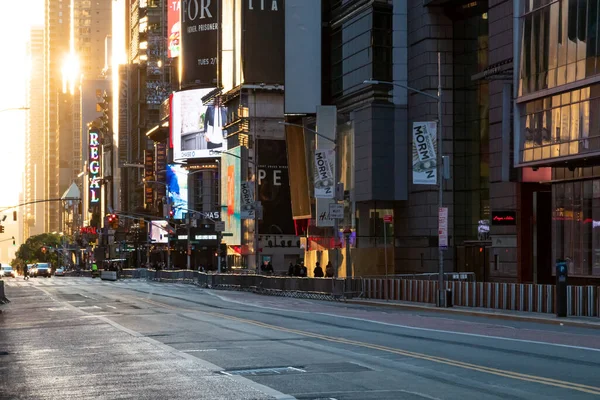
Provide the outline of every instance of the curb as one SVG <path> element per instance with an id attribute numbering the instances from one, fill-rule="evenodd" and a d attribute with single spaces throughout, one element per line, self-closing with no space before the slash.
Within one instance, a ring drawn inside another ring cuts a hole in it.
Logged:
<path id="1" fill-rule="evenodd" d="M 345 301 L 350 304 L 374 306 L 425 312 L 449 314 L 468 316 L 484 317 L 493 319 L 508 320 L 524 322 L 540 323 L 544 324 L 576 327 L 592 329 L 600 329 L 600 323 L 595 323 L 565 319 L 558 319 L 554 320 L 546 318 L 542 318 L 533 316 L 523 316 L 480 311 L 451 308 L 436 308 L 424 306 L 407 304 L 387 303 L 382 303 L 359 300 L 353 300 L 349 299 Z"/>

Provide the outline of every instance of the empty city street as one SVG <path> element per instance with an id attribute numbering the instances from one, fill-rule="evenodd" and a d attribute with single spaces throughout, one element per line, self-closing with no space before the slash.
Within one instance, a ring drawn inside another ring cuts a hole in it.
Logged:
<path id="1" fill-rule="evenodd" d="M 192 285 L 126 280 L 111 282 L 88 278 L 55 277 L 31 279 L 5 279 L 7 296 L 11 302 L 0 307 L 0 399 L 122 399 L 331 399 L 344 400 L 385 399 L 479 399 L 485 398 L 558 399 L 597 398 L 600 394 L 600 330 L 412 311 L 204 289 Z"/>

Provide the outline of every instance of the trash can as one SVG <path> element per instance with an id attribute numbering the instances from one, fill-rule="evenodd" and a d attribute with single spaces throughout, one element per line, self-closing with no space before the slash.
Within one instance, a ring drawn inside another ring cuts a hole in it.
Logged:
<path id="1" fill-rule="evenodd" d="M 445 293 L 446 297 L 446 307 L 453 307 L 453 294 L 451 289 L 446 289 Z"/>

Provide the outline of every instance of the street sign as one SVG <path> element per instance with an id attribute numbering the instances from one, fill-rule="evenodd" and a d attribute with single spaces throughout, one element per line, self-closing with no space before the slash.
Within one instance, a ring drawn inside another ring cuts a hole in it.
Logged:
<path id="1" fill-rule="evenodd" d="M 224 237 L 232 237 L 233 235 L 233 233 L 225 232 L 223 232 L 222 235 Z"/>
<path id="2" fill-rule="evenodd" d="M 439 208 L 438 221 L 438 233 L 439 247 L 443 249 L 447 249 L 448 245 L 448 208 L 446 207 Z"/>
<path id="3" fill-rule="evenodd" d="M 383 219 L 384 223 L 393 223 L 393 215 L 384 215 Z"/>
<path id="4" fill-rule="evenodd" d="M 218 232 L 224 232 L 225 230 L 225 222 L 223 221 L 216 221 L 215 224 L 215 231 Z"/>
<path id="5" fill-rule="evenodd" d="M 332 219 L 343 219 L 344 217 L 344 205 L 342 204 L 334 203 L 330 203 L 329 206 L 329 218 Z"/>

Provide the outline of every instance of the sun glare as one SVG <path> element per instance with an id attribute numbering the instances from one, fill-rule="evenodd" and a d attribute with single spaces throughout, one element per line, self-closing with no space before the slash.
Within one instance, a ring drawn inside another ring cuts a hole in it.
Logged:
<path id="1" fill-rule="evenodd" d="M 0 65 L 0 82 L 4 95 L 0 97 L 0 125 L 2 129 L 0 133 L 0 180 L 3 188 L 0 192 L 0 206 L 18 204 L 20 194 L 22 186 L 22 173 L 24 165 L 24 141 L 27 117 L 27 111 L 21 110 L 5 110 L 27 106 L 27 94 L 26 90 L 31 68 L 27 51 L 27 45 L 31 25 L 39 25 L 43 23 L 43 0 L 38 0 L 26 1 L 2 1 L 3 12 L 0 16 L 0 36 L 11 40 L 0 40 L 0 52 L 5 56 L 4 60 Z"/>

